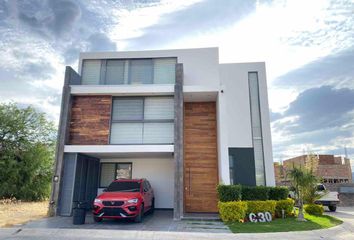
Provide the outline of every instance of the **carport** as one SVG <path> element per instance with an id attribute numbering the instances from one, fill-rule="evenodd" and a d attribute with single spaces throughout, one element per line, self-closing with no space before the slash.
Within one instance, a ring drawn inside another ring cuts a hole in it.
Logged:
<path id="1" fill-rule="evenodd" d="M 61 190 L 59 194 L 58 215 L 63 216 L 72 216 L 73 201 L 85 201 L 91 204 L 96 196 L 101 193 L 108 184 L 115 179 L 121 177 L 122 169 L 129 171 L 128 177 L 135 178 L 144 178 L 148 179 L 154 189 L 155 199 L 155 207 L 158 209 L 173 209 L 174 199 L 174 160 L 171 152 L 148 152 L 142 153 L 102 152 L 91 150 L 83 153 L 69 152 L 65 152 L 64 157 L 63 176 L 61 182 Z"/>

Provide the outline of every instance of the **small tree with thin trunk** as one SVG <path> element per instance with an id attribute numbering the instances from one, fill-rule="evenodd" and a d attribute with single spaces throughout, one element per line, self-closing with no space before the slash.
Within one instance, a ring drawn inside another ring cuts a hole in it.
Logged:
<path id="1" fill-rule="evenodd" d="M 310 171 L 305 168 L 299 168 L 294 166 L 288 173 L 288 175 L 291 181 L 292 186 L 294 190 L 294 195 L 299 207 L 299 211 L 297 220 L 302 221 L 306 221 L 304 217 L 303 208 L 304 203 L 306 200 L 312 202 L 312 203 L 316 200 L 317 196 L 314 192 L 313 192 L 318 180 L 317 179 L 313 174 L 312 171 Z"/>

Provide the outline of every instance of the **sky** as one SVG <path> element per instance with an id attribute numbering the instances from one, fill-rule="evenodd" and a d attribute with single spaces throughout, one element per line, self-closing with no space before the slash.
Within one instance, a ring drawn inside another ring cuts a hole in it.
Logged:
<path id="1" fill-rule="evenodd" d="M 79 51 L 117 51 L 211 47 L 219 47 L 220 63 L 237 62 L 266 61 L 274 161 L 279 161 L 309 152 L 324 154 L 344 155 L 345 146 L 354 166 L 354 0 L 331 1 L 327 0 L 276 0 L 246 0 L 110 0 L 51 0 L 0 0 L 0 102 L 15 102 L 22 106 L 32 105 L 39 110 L 45 112 L 51 120 L 58 122 L 65 66 L 68 65 L 77 70 Z"/>

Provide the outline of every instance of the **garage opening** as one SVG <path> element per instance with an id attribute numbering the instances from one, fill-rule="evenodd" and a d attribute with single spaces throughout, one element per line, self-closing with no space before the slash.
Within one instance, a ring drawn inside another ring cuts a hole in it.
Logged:
<path id="1" fill-rule="evenodd" d="M 155 207 L 158 209 L 173 209 L 174 185 L 174 169 L 173 158 L 118 158 L 114 159 L 101 159 L 100 166 L 98 194 L 102 193 L 103 191 L 113 180 L 121 178 L 146 178 L 150 183 L 154 191 L 155 199 Z"/>

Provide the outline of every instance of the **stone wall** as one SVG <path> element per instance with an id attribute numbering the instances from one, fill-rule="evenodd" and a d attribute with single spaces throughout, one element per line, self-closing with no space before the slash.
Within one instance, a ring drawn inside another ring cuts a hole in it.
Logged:
<path id="1" fill-rule="evenodd" d="M 72 100 L 72 105 L 70 126 L 69 133 L 69 140 L 68 144 L 75 145 L 104 145 L 109 144 L 110 121 L 111 117 L 112 96 L 74 96 Z"/>

